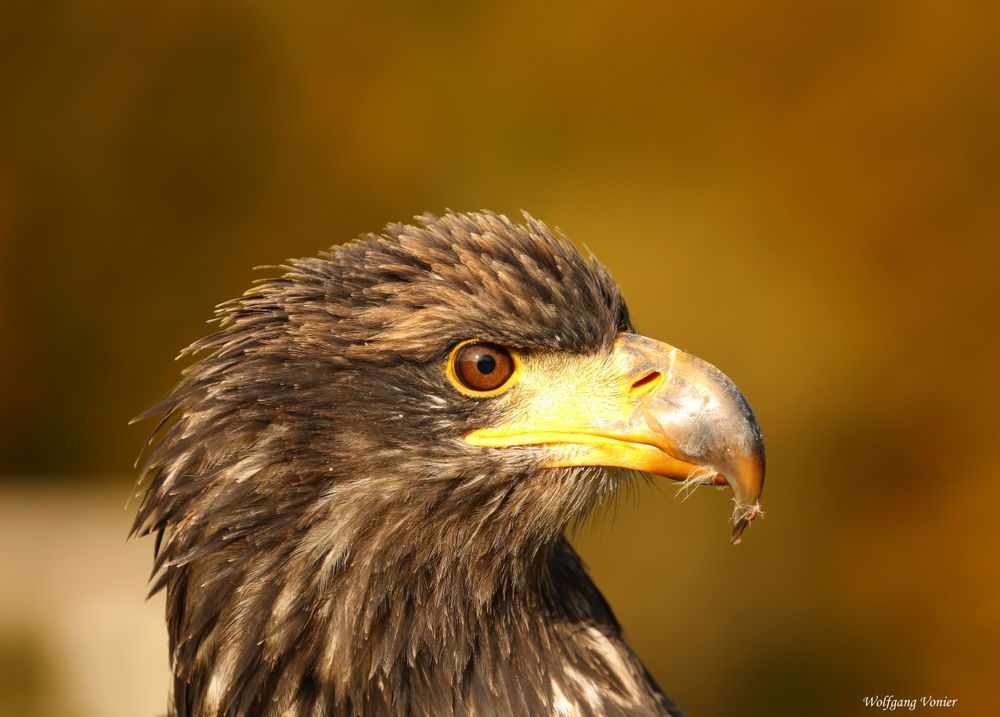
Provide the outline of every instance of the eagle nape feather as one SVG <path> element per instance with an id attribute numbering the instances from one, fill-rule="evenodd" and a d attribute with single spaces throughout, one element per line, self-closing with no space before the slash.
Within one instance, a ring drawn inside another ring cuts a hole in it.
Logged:
<path id="1" fill-rule="evenodd" d="M 680 715 L 627 644 L 614 616 L 563 533 L 638 472 L 730 487 L 734 496 L 733 540 L 757 514 L 764 473 L 763 440 L 752 410 L 728 377 L 702 360 L 636 333 L 618 286 L 603 266 L 526 214 L 523 225 L 491 212 L 426 215 L 288 265 L 218 311 L 220 330 L 189 347 L 194 360 L 172 392 L 145 415 L 161 417 L 140 465 L 142 497 L 132 533 L 156 536 L 152 591 L 165 591 L 172 684 L 168 702 L 171 717 L 596 715 Z"/>

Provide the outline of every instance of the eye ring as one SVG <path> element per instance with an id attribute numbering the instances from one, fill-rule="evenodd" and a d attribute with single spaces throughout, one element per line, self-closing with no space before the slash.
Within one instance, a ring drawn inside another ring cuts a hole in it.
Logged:
<path id="1" fill-rule="evenodd" d="M 510 387 L 519 373 L 520 366 L 515 354 L 505 347 L 491 343 L 475 339 L 460 343 L 454 348 L 449 357 L 447 368 L 448 377 L 455 387 L 465 394 L 480 397 L 498 395 Z"/>

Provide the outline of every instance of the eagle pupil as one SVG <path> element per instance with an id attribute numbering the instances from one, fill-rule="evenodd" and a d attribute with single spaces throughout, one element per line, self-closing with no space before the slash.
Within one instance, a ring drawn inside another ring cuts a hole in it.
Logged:
<path id="1" fill-rule="evenodd" d="M 496 360 L 493 356 L 487 355 L 480 356 L 477 362 L 477 368 L 479 372 L 485 375 L 491 374 L 496 369 Z"/>

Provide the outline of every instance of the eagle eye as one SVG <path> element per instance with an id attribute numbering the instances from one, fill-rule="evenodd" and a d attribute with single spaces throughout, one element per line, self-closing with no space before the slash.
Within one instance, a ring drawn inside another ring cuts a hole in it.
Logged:
<path id="1" fill-rule="evenodd" d="M 448 371 L 449 376 L 459 389 L 474 395 L 495 395 L 508 385 L 516 372 L 517 366 L 514 358 L 509 350 L 499 345 L 478 341 L 470 341 L 459 345 L 451 354 Z"/>

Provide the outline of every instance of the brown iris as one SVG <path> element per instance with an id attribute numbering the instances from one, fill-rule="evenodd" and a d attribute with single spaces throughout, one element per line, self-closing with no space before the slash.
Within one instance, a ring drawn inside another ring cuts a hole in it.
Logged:
<path id="1" fill-rule="evenodd" d="M 465 388 L 478 392 L 490 392 L 499 389 L 511 378 L 515 369 L 514 361 L 509 351 L 504 347 L 484 342 L 472 342 L 459 347 L 453 356 L 453 368 L 455 376 Z"/>

